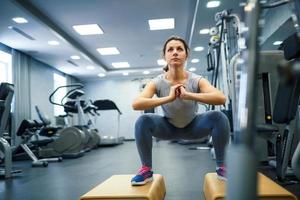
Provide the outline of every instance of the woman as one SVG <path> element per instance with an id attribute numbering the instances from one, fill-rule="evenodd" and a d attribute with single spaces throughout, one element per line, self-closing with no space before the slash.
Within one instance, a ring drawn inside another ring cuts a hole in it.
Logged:
<path id="1" fill-rule="evenodd" d="M 209 111 L 204 113 L 198 114 L 198 103 L 202 103 L 214 105 L 221 105 L 225 103 L 226 99 L 223 93 L 211 85 L 205 78 L 190 72 L 185 69 L 185 63 L 189 54 L 189 50 L 188 46 L 184 40 L 178 37 L 171 37 L 165 43 L 163 49 L 163 56 L 167 63 L 164 73 L 158 76 L 148 83 L 132 104 L 134 110 L 144 110 L 158 106 L 162 107 L 164 116 L 153 114 L 145 114 L 139 117 L 135 125 L 135 138 L 142 165 L 137 175 L 132 178 L 131 185 L 141 185 L 145 184 L 153 179 L 152 162 L 152 136 L 165 140 L 174 139 L 196 139 L 204 137 L 211 133 L 216 155 L 216 171 L 219 178 L 225 181 L 224 153 L 229 137 L 229 123 L 227 118 L 222 112 L 216 111 Z M 158 98 L 151 98 L 156 94 Z"/>

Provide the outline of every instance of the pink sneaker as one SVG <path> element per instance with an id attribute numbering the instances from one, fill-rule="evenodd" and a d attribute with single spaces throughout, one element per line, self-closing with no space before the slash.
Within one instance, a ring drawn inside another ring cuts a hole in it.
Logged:
<path id="1" fill-rule="evenodd" d="M 146 166 L 144 166 L 139 170 L 138 174 L 133 177 L 131 181 L 131 185 L 135 186 L 147 184 L 145 183 L 150 182 L 153 180 L 153 171 L 151 171 L 151 168 Z"/>

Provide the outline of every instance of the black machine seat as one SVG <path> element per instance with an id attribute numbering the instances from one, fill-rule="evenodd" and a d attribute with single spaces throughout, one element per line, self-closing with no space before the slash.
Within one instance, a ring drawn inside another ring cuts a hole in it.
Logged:
<path id="1" fill-rule="evenodd" d="M 41 129 L 45 124 L 41 122 L 39 122 L 35 120 L 23 120 L 20 125 L 17 131 L 17 136 L 26 137 L 28 138 L 32 136 L 34 132 L 35 131 Z M 51 138 L 44 138 L 46 139 L 33 141 L 31 143 L 38 146 L 44 146 L 53 141 L 55 139 Z"/>
<path id="2" fill-rule="evenodd" d="M 34 120 L 23 120 L 20 125 L 18 129 L 16 134 L 18 135 L 16 136 L 22 136 L 28 134 L 28 130 L 31 131 L 41 128 L 44 124 L 40 122 L 38 122 Z"/>
<path id="3" fill-rule="evenodd" d="M 31 142 L 33 145 L 41 147 L 41 146 L 45 146 L 50 143 L 54 141 L 54 139 L 52 138 L 46 138 L 42 140 L 38 140 L 32 141 Z"/>
<path id="4" fill-rule="evenodd" d="M 39 108 L 38 106 L 35 106 L 35 108 L 39 118 L 43 123 L 44 124 L 39 133 L 39 135 L 48 137 L 52 137 L 53 135 L 57 133 L 58 130 L 62 129 L 62 127 L 58 127 L 48 126 L 52 123 L 51 122 L 44 114 Z"/>
<path id="5" fill-rule="evenodd" d="M 122 113 L 113 101 L 106 99 L 102 100 L 97 100 L 93 102 L 93 105 L 97 106 L 97 110 L 117 110 L 119 114 L 123 114 Z"/>

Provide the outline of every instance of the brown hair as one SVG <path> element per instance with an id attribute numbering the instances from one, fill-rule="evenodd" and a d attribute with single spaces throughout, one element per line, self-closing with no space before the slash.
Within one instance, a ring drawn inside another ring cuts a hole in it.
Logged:
<path id="1" fill-rule="evenodd" d="M 182 42 L 184 46 L 185 50 L 187 54 L 188 57 L 189 53 L 189 48 L 185 40 L 177 36 L 170 36 L 172 37 L 168 38 L 164 44 L 163 49 L 163 56 L 165 56 L 166 47 L 169 42 L 173 40 L 176 40 Z M 169 68 L 167 64 L 163 69 L 163 70 L 167 72 Z"/>

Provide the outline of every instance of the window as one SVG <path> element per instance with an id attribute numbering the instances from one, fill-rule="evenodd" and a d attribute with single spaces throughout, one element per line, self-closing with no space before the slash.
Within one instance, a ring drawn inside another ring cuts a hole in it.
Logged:
<path id="1" fill-rule="evenodd" d="M 0 50 L 0 82 L 5 82 L 12 83 L 12 58 L 11 54 L 5 52 Z"/>
<path id="2" fill-rule="evenodd" d="M 55 73 L 53 74 L 54 86 L 54 90 L 61 86 L 65 86 L 67 83 L 67 79 L 63 76 Z M 59 103 L 61 103 L 62 98 L 66 95 L 67 91 L 67 88 L 60 88 L 55 94 L 53 97 L 54 102 Z M 54 116 L 64 115 L 65 114 L 64 109 L 62 106 L 54 105 Z"/>

